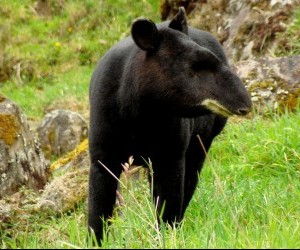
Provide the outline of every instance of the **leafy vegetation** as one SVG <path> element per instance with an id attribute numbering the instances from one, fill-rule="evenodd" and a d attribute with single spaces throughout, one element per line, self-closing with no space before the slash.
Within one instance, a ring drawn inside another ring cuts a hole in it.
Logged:
<path id="1" fill-rule="evenodd" d="M 300 248 L 300 214 L 299 210 L 300 192 L 300 141 L 298 129 L 300 125 L 300 113 L 298 108 L 298 112 L 271 115 L 267 118 L 255 115 L 248 119 L 230 119 L 228 125 L 224 131 L 215 141 L 209 153 L 195 194 L 187 211 L 182 226 L 176 230 L 167 226 L 158 231 L 155 219 L 155 206 L 152 202 L 148 185 L 145 178 L 128 182 L 122 180 L 125 186 L 120 190 L 125 203 L 117 207 L 108 237 L 104 243 L 104 248 Z M 37 1 L 29 0 L 20 1 L 14 0 L 9 1 L 3 0 L 0 6 L 0 61 L 4 70 L 0 72 L 0 92 L 20 105 L 30 119 L 36 121 L 40 120 L 44 113 L 56 107 L 69 108 L 88 116 L 88 88 L 90 76 L 97 61 L 109 47 L 128 34 L 131 21 L 141 15 L 159 21 L 158 1 L 136 1 L 116 0 L 97 1 L 91 0 L 82 1 L 76 0 L 50 1 L 50 15 L 40 15 L 35 8 Z M 92 248 L 91 239 L 87 240 L 86 203 L 82 202 L 72 211 L 63 214 L 45 213 L 33 209 L 29 202 L 20 210 L 16 210 L 12 221 L 0 224 L 0 248 Z M 288 31 L 295 47 L 294 54 L 299 53 L 299 47 L 300 11 L 298 11 L 296 20 Z M 29 190 L 23 190 L 30 200 L 31 194 Z"/>

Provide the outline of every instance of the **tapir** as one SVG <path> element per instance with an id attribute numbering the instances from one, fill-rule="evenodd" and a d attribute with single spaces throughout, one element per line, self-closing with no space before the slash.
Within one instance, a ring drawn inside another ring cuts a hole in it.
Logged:
<path id="1" fill-rule="evenodd" d="M 89 93 L 90 109 L 89 142 L 90 165 L 88 207 L 88 230 L 94 233 L 99 244 L 102 242 L 108 219 L 112 216 L 115 202 L 118 183 L 115 177 L 119 178 L 123 168 L 121 164 L 127 161 L 129 156 L 133 156 L 135 160 L 150 159 L 152 164 L 153 201 L 157 203 L 158 213 L 162 222 L 176 225 L 180 224 L 197 185 L 201 169 L 213 140 L 223 129 L 230 115 L 244 116 L 251 111 L 252 102 L 244 85 L 230 67 L 222 46 L 211 33 L 188 26 L 184 8 L 180 7 L 178 12 L 171 20 L 156 24 L 149 19 L 139 18 L 131 24 L 131 35 L 110 48 L 100 60 L 91 78 Z"/>

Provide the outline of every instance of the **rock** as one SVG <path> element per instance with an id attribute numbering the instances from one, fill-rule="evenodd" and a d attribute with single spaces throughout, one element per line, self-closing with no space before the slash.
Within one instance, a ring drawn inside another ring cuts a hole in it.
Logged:
<path id="1" fill-rule="evenodd" d="M 60 213 L 72 210 L 78 205 L 78 203 L 86 199 L 87 197 L 88 178 L 90 162 L 88 151 L 88 140 L 86 139 L 72 151 L 63 157 L 51 164 L 50 168 L 56 177 L 46 186 L 36 206 L 37 210 L 52 211 Z M 127 163 L 120 165 L 124 171 L 120 178 L 120 179 L 127 188 L 131 188 L 137 184 L 143 177 L 147 182 L 148 170 L 139 166 L 133 165 L 133 159 L 131 156 Z M 116 204 L 119 207 L 122 203 L 122 190 L 122 185 L 118 188 Z M 100 164 L 99 162 L 99 167 L 104 167 Z"/>
<path id="2" fill-rule="evenodd" d="M 264 1 L 242 0 L 161 0 L 161 15 L 162 19 L 169 19 L 176 13 L 179 6 L 187 6 L 188 23 L 195 27 L 211 32 L 223 45 L 229 59 L 233 62 L 264 56 L 271 50 L 281 49 L 285 51 L 291 51 L 292 49 L 285 33 L 289 25 L 293 23 L 294 17 L 293 13 L 300 5 L 300 1 L 296 0 L 280 0 Z M 294 33 L 295 38 L 299 37 L 299 31 L 289 31 Z"/>
<path id="3" fill-rule="evenodd" d="M 76 148 L 67 154 L 51 164 L 50 169 L 52 171 L 57 171 L 55 170 L 62 171 L 71 171 L 75 169 L 89 167 L 90 163 L 90 161 L 88 151 L 88 139 L 86 139 L 80 143 Z"/>
<path id="4" fill-rule="evenodd" d="M 0 96 L 0 198 L 6 195 L 9 195 L 16 192 L 20 187 L 24 185 L 37 190 L 42 189 L 46 183 L 49 176 L 48 167 L 49 165 L 40 149 L 39 144 L 33 133 L 29 128 L 26 118 L 21 109 L 16 104 L 2 96 Z"/>
<path id="5" fill-rule="evenodd" d="M 160 1 L 160 6 L 161 20 L 165 20 L 170 19 L 175 16 L 178 12 L 179 7 L 182 6 L 185 8 L 187 14 L 189 14 L 196 6 L 196 4 L 197 0 L 164 0 Z"/>
<path id="6" fill-rule="evenodd" d="M 86 139 L 78 145 L 75 149 L 63 157 L 51 164 L 50 169 L 51 171 L 55 172 L 55 175 L 59 175 L 48 184 L 45 188 L 37 204 L 37 209 L 48 210 L 52 210 L 56 212 L 63 212 L 74 209 L 80 201 L 84 200 L 87 196 L 87 188 L 89 168 L 90 162 L 89 163 L 88 144 L 88 140 Z"/>
<path id="7" fill-rule="evenodd" d="M 82 116 L 78 113 L 67 110 L 54 110 L 46 115 L 37 129 L 37 134 L 46 157 L 50 158 L 52 155 L 56 155 L 60 156 L 64 154 L 73 150 L 81 142 L 87 137 L 88 133 L 88 126 L 86 122 Z"/>
<path id="8" fill-rule="evenodd" d="M 41 214 L 42 211 L 45 214 L 55 214 L 70 211 L 77 207 L 78 203 L 85 200 L 87 197 L 88 178 L 89 168 L 88 142 L 86 138 L 77 148 L 58 160 L 51 164 L 49 168 L 51 172 L 53 172 L 52 178 L 39 193 L 27 188 L 22 188 L 17 192 L 10 196 L 7 196 L 0 200 L 0 232 L 1 230 L 1 223 L 13 224 L 19 222 L 23 214 Z"/>
<path id="9" fill-rule="evenodd" d="M 80 201 L 85 200 L 87 196 L 88 176 L 89 168 L 84 168 L 82 169 L 78 169 L 55 178 L 54 180 L 47 185 L 37 204 L 38 209 L 55 211 L 56 212 L 65 212 L 70 210 L 74 210 Z"/>
<path id="10" fill-rule="evenodd" d="M 287 31 L 288 24 L 292 23 L 295 6 L 300 6 L 298 0 L 284 1 L 273 1 L 269 2 L 265 1 L 250 1 L 246 0 L 241 2 L 231 0 L 229 5 L 227 19 L 227 29 L 224 25 L 221 30 L 225 29 L 228 33 L 228 38 L 223 43 L 224 48 L 229 58 L 233 61 L 243 60 L 265 56 L 271 51 L 278 49 L 283 46 L 288 47 L 288 41 L 285 36 L 280 37 L 280 35 Z"/>
<path id="11" fill-rule="evenodd" d="M 269 111 L 283 111 L 284 109 L 295 110 L 297 106 L 300 93 L 300 55 L 286 57 L 274 58 L 269 57 L 256 60 L 250 59 L 252 60 L 241 61 L 235 64 L 234 68 L 236 72 L 245 83 L 246 87 L 251 94 L 255 108 L 261 113 L 265 113 Z"/>
<path id="12" fill-rule="evenodd" d="M 89 170 L 89 165 L 88 142 L 86 138 L 85 140 L 78 145 L 75 149 L 51 164 L 50 169 L 56 177 L 52 181 L 47 184 L 40 197 L 36 205 L 36 209 L 46 211 L 44 212 L 51 211 L 58 213 L 62 213 L 75 209 L 78 203 L 86 199 L 87 195 L 88 176 Z"/>
<path id="13" fill-rule="evenodd" d="M 9 196 L 6 196 L 2 199 L 0 199 L 0 237 L 1 235 L 1 230 L 9 235 L 9 231 L 13 228 L 9 225 L 19 224 L 19 228 L 22 223 L 22 219 L 26 224 L 28 223 L 28 217 L 32 214 L 40 211 L 36 209 L 36 204 L 40 193 L 36 191 L 25 186 L 22 186 L 17 192 Z M 26 215 L 26 220 L 24 221 L 24 215 Z M 24 225 L 25 228 L 29 225 Z"/>
<path id="14" fill-rule="evenodd" d="M 11 219 L 11 216 L 13 208 L 11 204 L 5 203 L 5 201 L 4 200 L 0 200 L 0 223 L 9 223 Z M 1 230 L 1 226 L 0 228 Z"/>

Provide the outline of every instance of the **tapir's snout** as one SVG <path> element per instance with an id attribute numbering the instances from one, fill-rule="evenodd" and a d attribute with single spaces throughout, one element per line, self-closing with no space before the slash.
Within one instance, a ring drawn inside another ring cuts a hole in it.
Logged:
<path id="1" fill-rule="evenodd" d="M 230 91 L 226 91 L 220 99 L 223 105 L 229 109 L 233 114 L 240 116 L 244 116 L 251 112 L 253 104 L 250 95 L 241 79 L 233 71 L 226 67 L 226 70 L 221 73 L 225 74 L 223 76 L 223 81 L 226 81 L 229 87 Z"/>
<path id="2" fill-rule="evenodd" d="M 236 109 L 236 115 L 243 116 L 244 116 L 251 112 L 253 107 L 253 104 L 250 96 L 246 88 L 240 79 L 239 79 L 241 91 L 241 97 L 240 102 L 238 102 L 240 106 Z"/>
<path id="3" fill-rule="evenodd" d="M 249 94 L 246 88 L 240 78 L 227 67 L 222 67 L 219 71 L 216 78 L 215 88 L 212 94 L 201 102 L 201 105 L 205 107 L 214 113 L 228 117 L 233 115 L 244 116 L 251 112 L 252 108 L 252 102 Z"/>
<path id="4" fill-rule="evenodd" d="M 244 116 L 248 114 L 249 112 L 250 114 L 251 108 L 252 107 L 248 107 L 244 108 L 241 108 L 237 110 L 237 115 Z"/>

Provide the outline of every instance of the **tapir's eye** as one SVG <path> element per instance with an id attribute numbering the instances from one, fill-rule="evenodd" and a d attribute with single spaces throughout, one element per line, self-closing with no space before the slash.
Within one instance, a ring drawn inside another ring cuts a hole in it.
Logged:
<path id="1" fill-rule="evenodd" d="M 211 62 L 212 61 L 197 61 L 192 63 L 192 69 L 197 72 L 204 71 L 214 71 L 216 68 L 216 64 Z"/>

